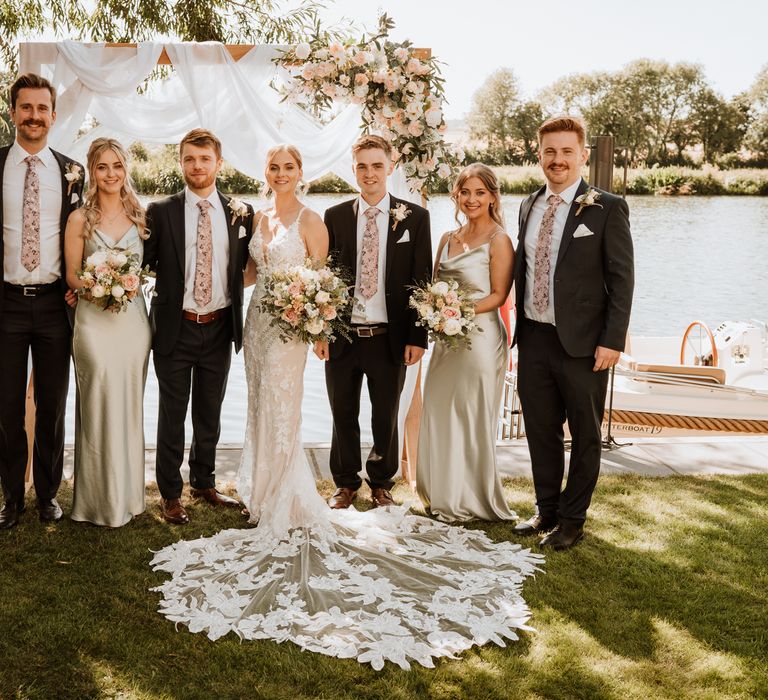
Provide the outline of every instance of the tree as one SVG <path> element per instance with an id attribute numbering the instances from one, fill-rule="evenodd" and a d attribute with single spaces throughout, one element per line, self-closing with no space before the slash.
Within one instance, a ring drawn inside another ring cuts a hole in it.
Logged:
<path id="1" fill-rule="evenodd" d="M 750 104 L 749 113 L 751 122 L 746 133 L 745 144 L 759 159 L 768 159 L 768 64 L 758 74 L 753 85 L 746 96 Z"/>
<path id="2" fill-rule="evenodd" d="M 521 104 L 515 111 L 514 116 L 515 134 L 519 141 L 522 147 L 522 159 L 527 162 L 536 162 L 538 157 L 538 128 L 544 120 L 544 116 L 541 104 L 535 101 L 529 101 Z"/>
<path id="3" fill-rule="evenodd" d="M 67 36 L 78 40 L 133 43 L 168 35 L 182 41 L 219 41 L 225 43 L 298 43 L 314 32 L 320 32 L 317 12 L 322 6 L 321 0 L 300 0 L 284 10 L 282 0 L 132 0 L 98 0 L 94 3 L 87 0 L 3 0 L 0 4 L 0 55 L 13 75 L 17 71 L 16 43 L 20 37 L 37 34 L 50 28 L 59 36 Z M 0 112 L 7 112 L 7 90 L 0 97 Z M 338 30 L 332 28 L 329 33 L 339 35 Z"/>
<path id="4" fill-rule="evenodd" d="M 701 145 L 703 162 L 714 163 L 718 157 L 727 153 L 737 152 L 741 146 L 748 123 L 749 113 L 749 105 L 743 96 L 737 96 L 730 100 L 725 99 L 706 85 L 694 95 L 691 106 L 690 131 L 695 142 Z"/>
<path id="5" fill-rule="evenodd" d="M 473 96 L 473 105 L 468 120 L 472 137 L 485 141 L 490 155 L 500 163 L 510 162 L 510 153 L 514 148 L 513 140 L 516 134 L 515 118 L 516 112 L 520 105 L 518 83 L 513 71 L 507 68 L 500 68 L 489 76 Z"/>

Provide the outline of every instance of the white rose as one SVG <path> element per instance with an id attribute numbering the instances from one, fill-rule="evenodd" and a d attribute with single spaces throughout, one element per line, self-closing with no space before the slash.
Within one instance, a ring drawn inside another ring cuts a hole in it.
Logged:
<path id="1" fill-rule="evenodd" d="M 308 318 L 313 319 L 319 315 L 319 311 L 315 305 L 309 303 L 305 305 L 304 310 Z"/>
<path id="2" fill-rule="evenodd" d="M 451 176 L 452 170 L 450 166 L 446 163 L 441 163 L 437 169 L 437 173 L 439 177 L 445 179 Z"/>
<path id="3" fill-rule="evenodd" d="M 313 318 L 305 324 L 305 328 L 307 332 L 313 335 L 320 334 L 323 330 L 324 326 L 324 322 L 322 318 L 317 317 Z"/>
<path id="4" fill-rule="evenodd" d="M 294 52 L 297 59 L 302 60 L 306 60 L 309 56 L 311 52 L 311 46 L 307 43 L 300 43 L 295 47 Z"/>
<path id="5" fill-rule="evenodd" d="M 449 319 L 444 322 L 443 331 L 446 335 L 451 336 L 455 335 L 461 332 L 461 324 L 459 320 L 455 319 Z"/>
<path id="6" fill-rule="evenodd" d="M 321 291 L 316 294 L 315 300 L 317 304 L 326 304 L 330 299 L 330 295 L 325 291 Z"/>
<path id="7" fill-rule="evenodd" d="M 427 110 L 424 116 L 426 121 L 429 126 L 433 128 L 437 128 L 441 124 L 443 117 L 442 110 L 433 107 Z"/>
<path id="8" fill-rule="evenodd" d="M 87 262 L 95 267 L 105 264 L 107 260 L 107 253 L 104 251 L 97 251 L 88 258 Z"/>
<path id="9" fill-rule="evenodd" d="M 124 288 L 120 285 L 113 285 L 111 292 L 112 296 L 117 299 L 121 298 L 125 292 Z"/>
<path id="10" fill-rule="evenodd" d="M 100 284 L 96 284 L 91 290 L 91 296 L 95 298 L 100 298 L 104 296 L 106 292 L 104 286 Z"/>
<path id="11" fill-rule="evenodd" d="M 432 285 L 430 290 L 433 294 L 442 296 L 448 293 L 449 289 L 448 283 L 444 281 L 438 281 Z"/>

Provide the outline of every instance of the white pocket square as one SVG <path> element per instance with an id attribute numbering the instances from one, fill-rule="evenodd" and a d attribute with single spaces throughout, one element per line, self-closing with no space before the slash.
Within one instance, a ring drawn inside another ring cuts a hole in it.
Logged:
<path id="1" fill-rule="evenodd" d="M 78 202 L 79 200 L 79 196 L 77 192 L 73 192 L 70 199 L 70 203 L 74 204 Z"/>
<path id="2" fill-rule="evenodd" d="M 573 238 L 585 237 L 594 235 L 594 233 L 587 227 L 583 224 L 580 224 L 573 234 Z"/>
<path id="3" fill-rule="evenodd" d="M 410 242 L 410 236 L 409 231 L 407 228 L 403 233 L 401 237 L 396 241 L 397 244 L 401 243 Z"/>
<path id="4" fill-rule="evenodd" d="M 239 232 L 238 237 L 240 239 L 246 237 L 246 231 L 245 227 L 241 225 L 239 228 Z"/>

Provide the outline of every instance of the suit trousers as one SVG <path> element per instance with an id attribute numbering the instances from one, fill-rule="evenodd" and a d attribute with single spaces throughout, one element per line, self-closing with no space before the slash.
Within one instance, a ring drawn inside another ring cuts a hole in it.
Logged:
<path id="1" fill-rule="evenodd" d="M 48 500 L 55 497 L 62 479 L 66 404 L 69 382 L 71 347 L 71 331 L 59 285 L 55 289 L 39 296 L 25 296 L 18 290 L 5 289 L 3 313 L 0 317 L 0 346 L 2 353 L 0 364 L 0 479 L 6 503 L 23 503 L 25 474 L 28 457 L 28 446 L 25 425 L 25 404 L 28 381 L 28 360 L 31 349 L 34 376 L 35 426 L 33 461 L 33 477 L 37 499 Z"/>
<path id="2" fill-rule="evenodd" d="M 183 319 L 177 342 L 172 353 L 165 355 L 153 353 L 155 370 L 159 387 L 159 408 L 157 442 L 156 477 L 161 496 L 167 499 L 180 498 L 183 485 L 180 469 L 184 457 L 185 435 L 185 420 L 191 392 L 191 409 L 193 434 L 189 456 L 190 487 L 202 489 L 215 488 L 215 469 L 216 451 L 221 429 L 221 412 L 231 361 L 232 325 L 229 313 L 206 325 Z"/>
<path id="3" fill-rule="evenodd" d="M 371 402 L 373 445 L 366 461 L 367 481 L 372 488 L 392 488 L 399 466 L 397 420 L 400 395 L 404 384 L 406 368 L 402 361 L 397 363 L 393 360 L 387 334 L 366 338 L 353 337 L 353 341 L 342 354 L 328 361 L 325 367 L 326 383 L 333 419 L 333 429 L 330 456 L 330 468 L 336 486 L 358 489 L 362 483 L 359 473 L 361 469 L 361 453 L 359 415 L 362 382 L 365 377 Z"/>
<path id="4" fill-rule="evenodd" d="M 537 510 L 544 518 L 557 518 L 561 523 L 579 525 L 584 521 L 599 474 L 602 444 L 601 427 L 605 405 L 608 371 L 593 372 L 594 357 L 571 357 L 566 353 L 559 340 L 555 326 L 522 319 L 518 335 L 518 387 L 531 459 Z M 565 488 L 561 491 L 565 458 L 563 425 L 567 419 L 572 439 L 570 463 Z"/>

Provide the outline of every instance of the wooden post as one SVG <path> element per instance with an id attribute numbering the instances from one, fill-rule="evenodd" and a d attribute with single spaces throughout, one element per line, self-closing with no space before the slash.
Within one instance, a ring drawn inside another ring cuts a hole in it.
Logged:
<path id="1" fill-rule="evenodd" d="M 593 186 L 609 192 L 613 191 L 614 146 L 614 137 L 611 135 L 601 135 L 596 138 L 590 149 L 590 167 L 589 184 Z"/>

